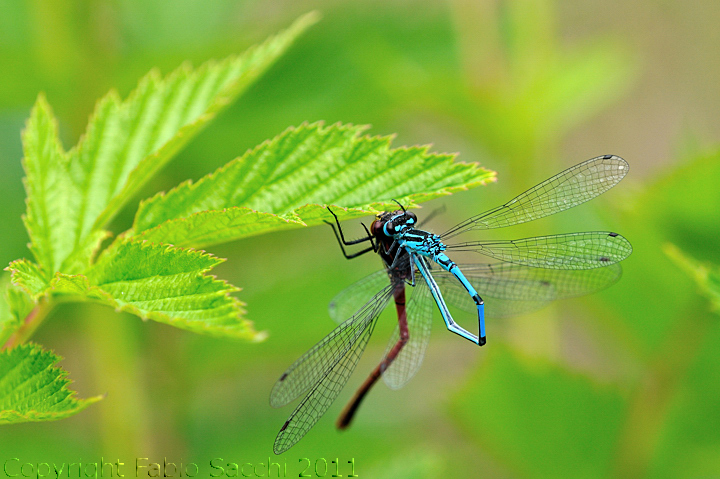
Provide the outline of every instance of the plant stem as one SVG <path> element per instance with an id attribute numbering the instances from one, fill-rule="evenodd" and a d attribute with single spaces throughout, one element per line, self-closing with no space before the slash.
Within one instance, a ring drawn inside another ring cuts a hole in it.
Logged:
<path id="1" fill-rule="evenodd" d="M 47 297 L 42 297 L 30 313 L 26 316 L 21 325 L 10 337 L 1 349 L 8 349 L 24 343 L 32 336 L 38 327 L 44 320 L 52 309 L 54 305 Z"/>

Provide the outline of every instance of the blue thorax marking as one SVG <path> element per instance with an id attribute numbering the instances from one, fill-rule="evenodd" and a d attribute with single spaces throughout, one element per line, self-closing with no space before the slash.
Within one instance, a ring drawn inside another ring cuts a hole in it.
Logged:
<path id="1" fill-rule="evenodd" d="M 440 236 L 425 231 L 412 228 L 416 221 L 415 214 L 403 212 L 399 212 L 387 220 L 383 226 L 383 232 L 397 241 L 398 246 L 405 248 L 408 251 L 431 259 L 449 272 L 456 264 L 444 253 L 446 247 L 442 242 Z"/>
<path id="2" fill-rule="evenodd" d="M 420 255 L 428 257 L 434 260 L 439 255 L 446 249 L 439 236 L 420 230 L 410 229 L 399 236 L 398 241 L 400 245 L 405 247 Z"/>

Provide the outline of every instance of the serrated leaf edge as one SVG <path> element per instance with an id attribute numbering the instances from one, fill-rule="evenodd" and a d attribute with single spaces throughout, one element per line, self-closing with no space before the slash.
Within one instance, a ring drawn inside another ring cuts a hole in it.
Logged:
<path id="1" fill-rule="evenodd" d="M 100 395 L 87 398 L 78 398 L 76 391 L 69 387 L 73 382 L 68 376 L 68 371 L 57 365 L 63 358 L 51 351 L 44 350 L 40 345 L 31 342 L 26 344 L 20 345 L 14 348 L 0 352 L 0 354 L 8 354 L 18 348 L 30 350 L 26 357 L 38 354 L 46 353 L 52 356 L 53 362 L 47 367 L 59 371 L 55 381 L 59 380 L 64 382 L 63 388 L 69 392 L 68 398 L 78 406 L 64 411 L 54 412 L 46 412 L 33 410 L 23 413 L 13 410 L 6 410 L 0 411 L 0 424 L 12 422 L 18 422 L 11 419 L 22 419 L 29 422 L 34 422 L 61 419 L 71 416 L 83 410 L 90 405 L 104 398 L 106 395 Z M 26 381 L 38 375 L 43 373 L 45 370 L 34 372 Z"/>

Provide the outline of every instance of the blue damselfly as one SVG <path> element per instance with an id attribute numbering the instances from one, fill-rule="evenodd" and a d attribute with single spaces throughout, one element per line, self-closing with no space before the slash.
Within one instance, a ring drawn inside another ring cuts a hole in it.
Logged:
<path id="1" fill-rule="evenodd" d="M 633 251 L 630 243 L 619 234 L 605 231 L 573 233 L 503 241 L 471 241 L 452 244 L 449 240 L 465 232 L 511 226 L 551 215 L 576 206 L 603 193 L 618 183 L 628 172 L 629 166 L 621 157 L 606 155 L 585 161 L 554 176 L 500 206 L 469 218 L 439 236 L 417 229 L 417 216 L 400 205 L 399 210 L 379 214 L 362 239 L 346 241 L 338 219 L 329 207 L 336 224 L 330 223 L 344 255 L 348 260 L 372 251 L 380 255 L 385 268 L 361 280 L 340 293 L 331 303 L 330 314 L 340 325 L 291 365 L 275 384 L 270 397 L 271 406 L 278 407 L 306 394 L 279 432 L 274 445 L 274 453 L 281 454 L 300 440 L 325 412 L 344 386 L 355 367 L 374 329 L 378 316 L 394 298 L 399 321 L 382 361 L 370 374 L 338 419 L 338 428 L 347 427 L 365 395 L 380 377 L 392 388 L 400 388 L 418 371 L 428 342 L 434 302 L 449 330 L 480 346 L 486 343 L 484 317 L 503 317 L 535 310 L 554 300 L 587 294 L 603 289 L 619 279 L 621 272 L 619 263 Z M 456 265 L 444 251 L 464 251 L 475 252 L 500 260 L 497 264 Z M 455 322 L 447 304 L 476 313 L 478 318 L 478 335 L 466 330 Z M 371 245 L 349 255 L 344 247 L 363 243 Z M 406 306 L 406 285 L 413 287 L 413 294 Z"/>

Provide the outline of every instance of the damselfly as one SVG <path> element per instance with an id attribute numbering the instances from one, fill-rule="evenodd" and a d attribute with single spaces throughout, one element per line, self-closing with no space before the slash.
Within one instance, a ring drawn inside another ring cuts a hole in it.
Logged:
<path id="1" fill-rule="evenodd" d="M 632 247 L 624 237 L 614 232 L 583 232 L 505 241 L 474 241 L 451 244 L 447 241 L 464 232 L 510 226 L 541 218 L 574 207 L 603 193 L 618 183 L 629 171 L 628 163 L 620 157 L 607 155 L 580 163 L 539 184 L 503 205 L 467 219 L 439 236 L 417 229 L 417 216 L 400 205 L 400 210 L 378 214 L 364 238 L 347 242 L 337 218 L 330 208 L 337 227 L 330 223 L 345 257 L 350 259 L 372 251 L 379 253 L 386 268 L 359 281 L 336 296 L 330 307 L 331 316 L 342 323 L 289 367 L 276 383 L 270 395 L 271 406 L 278 407 L 306 394 L 279 432 L 274 445 L 275 454 L 280 454 L 298 442 L 327 410 L 351 375 L 374 329 L 378 317 L 393 298 L 399 321 L 383 359 L 363 384 L 338 419 L 338 428 L 347 427 L 363 398 L 380 376 L 392 388 L 402 387 L 419 369 L 428 341 L 434 301 L 449 330 L 481 346 L 485 344 L 485 317 L 502 317 L 535 310 L 553 300 L 591 293 L 607 287 L 619 279 L 621 272 L 619 263 L 631 253 Z M 476 252 L 503 261 L 496 264 L 456 265 L 444 251 L 465 251 Z M 478 335 L 456 324 L 446 304 L 478 314 Z M 348 255 L 344 247 L 368 242 L 371 246 Z M 413 294 L 406 307 L 406 285 L 413 286 Z"/>

